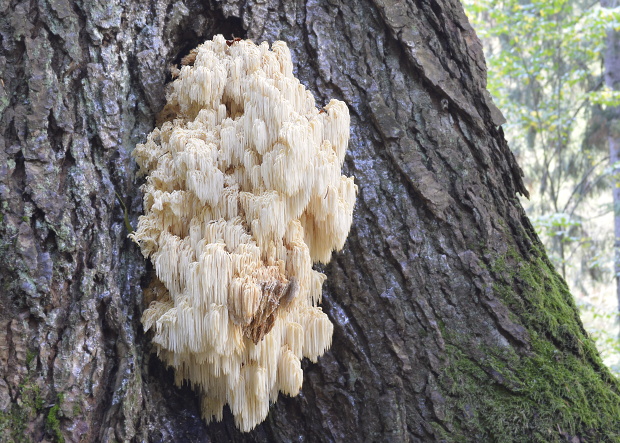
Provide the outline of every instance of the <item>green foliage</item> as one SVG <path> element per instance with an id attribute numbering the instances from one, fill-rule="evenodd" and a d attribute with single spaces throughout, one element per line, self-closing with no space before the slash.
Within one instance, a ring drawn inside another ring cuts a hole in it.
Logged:
<path id="1" fill-rule="evenodd" d="M 602 230 L 590 222 L 592 215 L 606 211 L 594 199 L 603 191 L 609 192 L 611 183 L 608 166 L 607 141 L 599 129 L 603 107 L 620 103 L 620 94 L 603 88 L 602 71 L 602 57 L 608 27 L 617 27 L 620 22 L 620 11 L 600 8 L 599 3 L 580 0 L 465 0 L 465 6 L 474 25 L 485 46 L 489 72 L 488 87 L 508 122 L 504 127 L 508 140 L 526 174 L 526 182 L 533 200 L 524 203 L 546 246 L 554 263 L 564 277 L 570 279 L 575 287 L 587 294 L 585 278 L 613 277 L 610 266 L 607 272 L 602 272 L 600 254 L 596 262 L 597 272 L 589 272 L 594 263 L 590 253 L 606 248 L 609 258 L 606 265 L 611 265 L 613 236 L 610 229 Z"/>
<path id="2" fill-rule="evenodd" d="M 620 106 L 620 91 L 614 91 L 606 87 L 600 90 L 592 92 L 589 97 L 591 103 L 597 105 L 601 105 L 607 107 L 613 107 Z"/>
<path id="3" fill-rule="evenodd" d="M 592 338 L 596 341 L 597 347 L 602 357 L 614 374 L 620 376 L 620 342 L 616 333 L 617 329 L 616 327 L 620 319 L 619 313 L 615 310 L 598 303 L 596 304 L 582 300 L 578 304 L 586 329 Z"/>

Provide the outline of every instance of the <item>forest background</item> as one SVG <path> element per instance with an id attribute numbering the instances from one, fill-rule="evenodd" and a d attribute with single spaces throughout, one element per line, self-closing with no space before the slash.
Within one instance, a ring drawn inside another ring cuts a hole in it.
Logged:
<path id="1" fill-rule="evenodd" d="M 531 197 L 522 201 L 556 268 L 567 281 L 580 309 L 584 326 L 595 339 L 605 361 L 615 374 L 620 374 L 619 306 L 620 294 L 620 256 L 618 239 L 620 235 L 620 134 L 620 8 L 618 0 L 596 1 L 569 0 L 463 0 L 466 11 L 483 44 L 488 67 L 488 88 L 506 120 L 503 131 L 524 172 L 526 185 Z"/>

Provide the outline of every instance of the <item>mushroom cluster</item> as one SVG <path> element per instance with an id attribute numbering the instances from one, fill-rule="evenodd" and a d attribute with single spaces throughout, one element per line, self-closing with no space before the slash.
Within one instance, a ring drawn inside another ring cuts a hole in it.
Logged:
<path id="1" fill-rule="evenodd" d="M 226 41 L 220 34 L 196 48 L 184 62 L 169 90 L 159 126 L 133 152 L 142 174 L 148 174 L 144 187 L 144 213 L 132 238 L 152 262 L 157 277 L 144 294 L 150 304 L 141 318 L 145 330 L 154 330 L 154 342 L 160 358 L 175 369 L 177 384 L 187 380 L 201 395 L 202 413 L 206 421 L 222 419 L 224 405 L 228 403 L 240 430 L 248 432 L 267 417 L 270 401 L 276 401 L 279 392 L 296 396 L 302 385 L 301 358 L 306 357 L 315 362 L 331 344 L 333 326 L 319 306 L 325 275 L 313 269 L 313 262 L 329 262 L 332 250 L 342 249 L 350 228 L 357 187 L 352 178 L 340 175 L 349 137 L 349 113 L 344 102 L 333 100 L 319 112 L 311 93 L 294 77 L 290 53 L 285 42 L 255 44 L 246 40 Z"/>

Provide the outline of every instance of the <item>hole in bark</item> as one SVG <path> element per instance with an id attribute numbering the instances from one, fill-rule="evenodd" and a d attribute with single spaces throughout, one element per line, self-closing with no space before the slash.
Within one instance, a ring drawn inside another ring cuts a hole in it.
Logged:
<path id="1" fill-rule="evenodd" d="M 226 39 L 241 38 L 245 39 L 247 34 L 243 26 L 240 18 L 232 17 L 225 18 L 218 9 L 215 11 L 210 11 L 210 17 L 212 26 L 207 26 L 204 28 L 205 32 L 195 32 L 196 27 L 189 24 L 185 24 L 182 29 L 179 36 L 180 45 L 173 63 L 178 66 L 181 62 L 182 58 L 186 56 L 190 51 L 214 36 L 221 33 Z"/>

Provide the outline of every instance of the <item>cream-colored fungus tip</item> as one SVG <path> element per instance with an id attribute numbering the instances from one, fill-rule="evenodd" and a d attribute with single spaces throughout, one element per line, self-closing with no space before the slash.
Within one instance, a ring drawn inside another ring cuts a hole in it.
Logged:
<path id="1" fill-rule="evenodd" d="M 178 384 L 187 380 L 201 394 L 203 415 L 207 422 L 222 419 L 224 404 L 230 405 L 237 427 L 248 432 L 267 417 L 270 401 L 276 401 L 279 392 L 296 396 L 302 385 L 301 358 L 316 361 L 331 344 L 333 325 L 318 305 L 325 276 L 312 268 L 314 262 L 328 263 L 332 251 L 343 247 L 350 228 L 357 187 L 352 178 L 340 175 L 349 137 L 349 112 L 344 102 L 333 100 L 319 112 L 312 95 L 294 76 L 290 53 L 285 42 L 255 44 L 246 40 L 226 41 L 220 34 L 197 48 L 186 58 L 169 90 L 159 126 L 133 152 L 142 173 L 148 174 L 144 187 L 144 213 L 132 238 L 153 263 L 157 277 L 147 292 L 151 301 L 142 318 L 145 330 L 152 330 L 159 357 L 175 369 Z"/>

